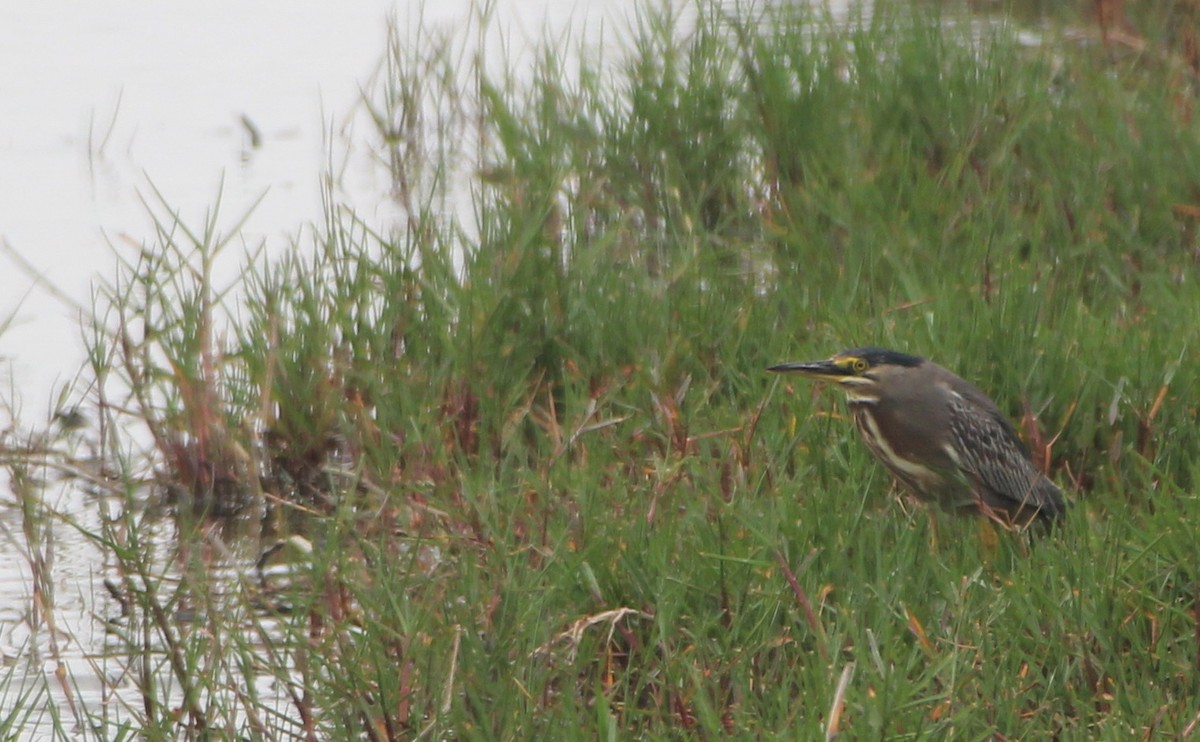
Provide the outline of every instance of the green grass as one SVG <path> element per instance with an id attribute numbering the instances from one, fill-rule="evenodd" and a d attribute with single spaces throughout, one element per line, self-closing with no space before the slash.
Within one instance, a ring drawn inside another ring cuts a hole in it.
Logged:
<path id="1" fill-rule="evenodd" d="M 384 72 L 365 96 L 405 219 L 379 234 L 330 201 L 314 240 L 282 259 L 252 258 L 236 286 L 213 286 L 211 268 L 233 235 L 190 229 L 159 203 L 157 238 L 98 298 L 91 346 L 104 456 L 114 471 L 141 471 L 115 424 L 129 418 L 148 425 L 157 453 L 153 493 L 128 478 L 100 527 L 84 529 L 112 556 L 112 575 L 127 603 L 114 659 L 136 682 L 138 704 L 75 710 L 73 722 L 98 737 L 201 738 L 210 733 L 269 738 L 821 738 L 834 715 L 847 738 L 1125 738 L 1195 729 L 1200 688 L 1200 588 L 1197 270 L 1200 140 L 1191 121 L 1196 89 L 1181 50 L 1133 56 L 1046 32 L 1042 46 L 1022 46 L 1005 30 L 923 11 L 886 12 L 847 30 L 784 9 L 735 19 L 702 5 L 692 34 L 667 13 L 645 15 L 620 58 L 572 67 L 563 48 L 547 45 L 528 74 L 462 63 L 454 35 L 391 40 Z M 907 505 L 856 438 L 835 394 L 765 374 L 765 366 L 869 343 L 930 356 L 985 388 L 1039 450 L 1076 505 L 1062 528 L 1041 537 L 1002 534 Z M 262 543 L 300 534 L 313 548 L 291 550 L 296 582 L 268 591 L 248 567 Z M 231 512 L 254 535 L 217 535 L 214 517 Z M 169 504 L 170 538 L 150 505 Z"/>

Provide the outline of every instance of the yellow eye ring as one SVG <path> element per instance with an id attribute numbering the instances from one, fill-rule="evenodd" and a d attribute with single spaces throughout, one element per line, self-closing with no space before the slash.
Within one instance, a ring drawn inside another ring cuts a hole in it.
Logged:
<path id="1" fill-rule="evenodd" d="M 865 359 L 857 358 L 852 361 L 851 367 L 854 372 L 861 373 L 865 371 L 869 368 L 869 364 Z"/>

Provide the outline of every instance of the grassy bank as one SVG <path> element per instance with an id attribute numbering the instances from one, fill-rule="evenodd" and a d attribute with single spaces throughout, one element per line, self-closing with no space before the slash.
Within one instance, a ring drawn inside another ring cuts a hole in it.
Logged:
<path id="1" fill-rule="evenodd" d="M 250 260 L 238 286 L 215 286 L 209 276 L 226 247 L 211 229 L 180 224 L 161 207 L 158 233 L 100 297 L 91 345 L 101 452 L 119 492 L 85 530 L 111 556 L 114 656 L 137 702 L 73 705 L 60 724 L 102 737 L 425 738 L 497 739 L 715 737 L 911 737 L 1111 739 L 1195 730 L 1200 692 L 1200 502 L 1198 476 L 1200 139 L 1192 122 L 1196 79 L 1181 45 L 1156 44 L 1153 55 L 1071 32 L 1023 45 L 1000 24 L 918 11 L 839 27 L 783 10 L 738 19 L 703 8 L 686 34 L 669 15 L 646 16 L 621 55 L 579 65 L 550 45 L 530 68 L 468 67 L 455 52 L 461 37 L 396 32 L 383 73 L 366 95 L 404 219 L 381 233 L 331 201 L 314 240 L 286 258 Z M 870 343 L 933 357 L 993 394 L 1076 504 L 1064 528 L 1041 539 L 1004 535 L 908 506 L 856 438 L 835 394 L 765 375 L 764 367 Z M 144 423 L 154 444 L 157 486 L 139 486 L 120 424 Z M 252 565 L 262 538 L 291 569 L 290 580 Z M 15 735 L 37 696 L 8 718 Z M 45 542 L 30 514 L 29 555 Z"/>

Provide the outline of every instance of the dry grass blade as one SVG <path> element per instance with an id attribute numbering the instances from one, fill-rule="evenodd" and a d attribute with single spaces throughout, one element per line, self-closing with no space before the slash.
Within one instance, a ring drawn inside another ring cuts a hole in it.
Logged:
<path id="1" fill-rule="evenodd" d="M 831 742 L 840 734 L 841 720 L 845 705 L 845 696 L 853 677 L 856 665 L 853 661 L 846 664 L 842 669 L 831 705 L 825 733 L 825 742 Z"/>
<path id="2" fill-rule="evenodd" d="M 576 653 L 586 631 L 590 628 L 597 625 L 606 623 L 610 626 L 606 641 L 611 641 L 614 632 L 621 621 L 628 617 L 634 617 L 646 620 L 653 620 L 653 615 L 636 609 L 621 607 L 581 618 L 573 622 L 569 628 L 533 650 L 530 655 L 534 657 L 550 655 L 556 645 L 568 645 L 568 661 L 574 661 Z"/>

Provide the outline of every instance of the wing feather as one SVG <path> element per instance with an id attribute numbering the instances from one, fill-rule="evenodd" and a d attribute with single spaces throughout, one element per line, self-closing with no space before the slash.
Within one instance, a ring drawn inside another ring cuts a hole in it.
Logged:
<path id="1" fill-rule="evenodd" d="M 980 404 L 955 392 L 950 403 L 950 426 L 960 467 L 987 505 L 1019 518 L 1022 511 L 1032 511 L 1043 517 L 1056 518 L 1065 508 L 1060 490 L 1037 470 L 1031 462 L 1028 449 L 1007 420 L 990 402 Z"/>

